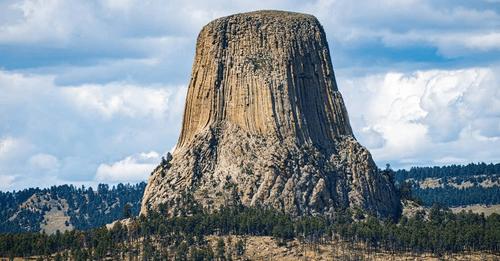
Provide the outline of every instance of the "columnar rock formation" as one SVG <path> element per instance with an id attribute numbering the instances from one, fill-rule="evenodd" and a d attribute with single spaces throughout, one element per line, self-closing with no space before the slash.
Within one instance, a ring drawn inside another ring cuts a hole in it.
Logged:
<path id="1" fill-rule="evenodd" d="M 378 216 L 385 217 L 395 216 L 400 203 L 389 177 L 378 170 L 369 152 L 356 141 L 353 135 L 344 103 L 336 84 L 325 34 L 321 25 L 315 17 L 303 14 L 277 11 L 258 11 L 220 18 L 211 22 L 203 28 L 198 37 L 195 59 L 187 96 L 181 135 L 171 161 L 160 165 L 152 173 L 143 200 L 142 212 L 146 214 L 149 208 L 157 208 L 160 203 L 165 203 L 172 213 L 184 202 L 187 195 L 209 210 L 217 209 L 222 205 L 237 201 L 247 206 L 268 206 L 283 210 L 294 215 L 318 214 L 333 215 L 337 209 L 358 208 Z"/>

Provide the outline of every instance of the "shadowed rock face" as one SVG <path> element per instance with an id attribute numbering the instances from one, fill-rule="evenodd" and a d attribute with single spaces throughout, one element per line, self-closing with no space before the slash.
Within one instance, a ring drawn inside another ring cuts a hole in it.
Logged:
<path id="1" fill-rule="evenodd" d="M 314 214 L 332 215 L 338 209 L 357 207 L 381 217 L 396 216 L 399 203 L 394 187 L 387 176 L 379 172 L 368 151 L 354 139 L 343 100 L 337 88 L 325 34 L 318 20 L 310 15 L 276 11 L 259 11 L 224 17 L 213 21 L 204 27 L 198 37 L 195 59 L 187 96 L 182 131 L 171 162 L 160 166 L 153 172 L 144 196 L 142 212 L 146 213 L 148 208 L 155 208 L 163 202 L 174 212 L 184 201 L 186 193 L 192 195 L 194 199 L 207 209 L 217 209 L 221 205 L 237 201 L 249 206 L 261 205 L 274 207 L 295 215 Z"/>

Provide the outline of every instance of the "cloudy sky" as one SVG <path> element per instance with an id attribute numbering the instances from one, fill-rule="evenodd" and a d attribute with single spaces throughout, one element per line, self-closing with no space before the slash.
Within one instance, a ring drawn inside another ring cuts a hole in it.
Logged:
<path id="1" fill-rule="evenodd" d="M 500 162 L 500 2 L 496 0 L 459 1 L 403 0 L 398 1 L 304 0 L 202 1 L 150 0 L 0 0 L 0 191 L 64 183 L 85 184 L 144 181 L 161 156 L 175 145 L 179 132 L 187 84 L 193 59 L 196 36 L 202 26 L 214 18 L 240 12 L 262 9 L 280 9 L 314 14 L 324 26 L 328 38 L 339 87 L 344 96 L 357 139 L 371 150 L 377 163 L 382 166 L 388 163 L 397 168 L 416 166 L 477 162 Z"/>

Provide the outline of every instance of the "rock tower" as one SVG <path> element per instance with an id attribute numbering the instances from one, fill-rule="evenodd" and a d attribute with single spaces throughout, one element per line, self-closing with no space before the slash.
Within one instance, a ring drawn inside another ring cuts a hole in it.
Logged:
<path id="1" fill-rule="evenodd" d="M 368 150 L 357 142 L 352 132 L 344 103 L 336 83 L 327 42 L 323 28 L 314 16 L 297 13 L 277 11 L 258 11 L 219 18 L 206 25 L 199 34 L 196 47 L 196 53 L 186 100 L 182 130 L 171 161 L 165 161 L 153 171 L 144 195 L 141 212 L 146 213 L 164 203 L 172 213 L 185 201 L 187 195 L 208 210 L 218 209 L 222 205 L 237 201 L 247 206 L 273 207 L 294 215 L 333 215 L 339 209 L 358 208 L 380 217 L 391 217 L 397 215 L 399 200 L 389 176 L 378 170 Z"/>

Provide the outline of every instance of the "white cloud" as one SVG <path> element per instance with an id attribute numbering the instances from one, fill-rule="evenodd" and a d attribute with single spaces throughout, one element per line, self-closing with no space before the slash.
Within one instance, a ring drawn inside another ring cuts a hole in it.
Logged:
<path id="1" fill-rule="evenodd" d="M 29 142 L 21 138 L 17 137 L 12 137 L 8 136 L 0 139 L 0 174 L 13 174 L 17 172 L 20 166 L 24 165 L 24 158 L 31 154 L 35 147 Z"/>
<path id="2" fill-rule="evenodd" d="M 96 175 L 96 181 L 107 183 L 130 182 L 134 182 L 145 181 L 154 168 L 160 163 L 160 156 L 157 152 L 151 151 L 152 152 L 132 155 L 111 164 L 102 164 L 98 167 Z"/>
<path id="3" fill-rule="evenodd" d="M 484 31 L 462 32 L 444 33 L 438 30 L 432 30 L 427 29 L 423 30 L 411 31 L 405 33 L 381 32 L 380 35 L 384 44 L 390 47 L 394 47 L 415 46 L 419 45 L 423 46 L 428 45 L 437 47 L 439 52 L 447 57 L 454 57 L 461 56 L 465 54 L 492 51 L 500 51 L 500 31 L 497 32 L 488 30 Z"/>
<path id="4" fill-rule="evenodd" d="M 6 137 L 2 139 L 0 139 L 0 159 L 3 160 L 7 159 L 13 155 L 17 154 L 23 151 L 24 149 L 23 141 L 22 140 L 10 137 Z"/>
<path id="5" fill-rule="evenodd" d="M 200 22 L 198 10 L 195 10 L 201 6 L 177 1 L 170 2 L 160 1 L 150 1 L 146 3 L 142 1 L 124 0 L 89 1 L 67 0 L 20 0 L 12 3 L 0 13 L 12 14 L 9 19 L 0 24 L 0 43 L 14 43 L 25 44 L 34 43 L 51 47 L 80 46 L 85 46 L 93 48 L 110 48 L 105 46 L 106 42 L 115 44 L 111 48 L 127 48 L 136 49 L 132 44 L 143 50 L 145 46 L 138 43 L 144 40 L 149 41 L 156 38 L 161 42 L 168 38 L 166 34 L 175 36 L 184 35 L 211 17 L 203 15 Z"/>
<path id="6" fill-rule="evenodd" d="M 124 83 L 111 83 L 104 85 L 86 85 L 75 87 L 71 87 L 63 88 L 61 91 L 66 100 L 78 108 L 83 113 L 96 113 L 108 118 L 118 115 L 122 115 L 133 118 L 142 117 L 150 117 L 159 118 L 164 117 L 169 108 L 169 99 L 173 92 L 165 87 L 154 88 L 150 87 L 146 88 Z"/>
<path id="7" fill-rule="evenodd" d="M 87 84 L 75 86 L 57 86 L 54 82 L 55 77 L 16 73 L 0 70 L 0 90 L 3 94 L 0 98 L 0 103 L 4 105 L 4 109 L 0 114 L 1 119 L 7 120 L 15 116 L 6 113 L 10 107 L 14 109 L 26 109 L 36 113 L 41 102 L 50 100 L 51 105 L 65 106 L 70 109 L 76 110 L 83 115 L 93 115 L 97 114 L 107 118 L 122 116 L 137 118 L 151 117 L 156 119 L 168 117 L 170 111 L 178 111 L 183 104 L 178 103 L 185 97 L 186 86 L 168 86 L 156 84 L 142 85 L 124 82 L 112 82 L 104 84 Z"/>
<path id="8" fill-rule="evenodd" d="M 407 55 L 411 55 L 412 49 L 420 49 L 425 48 L 437 50 L 437 55 L 447 58 L 478 56 L 492 59 L 486 54 L 496 52 L 496 58 L 500 49 L 500 10 L 495 6 L 484 3 L 460 1 L 433 1 L 421 0 L 399 1 L 365 1 L 361 4 L 355 1 L 342 1 L 316 1 L 303 9 L 318 16 L 324 25 L 338 58 L 340 53 L 341 61 L 347 66 L 351 66 L 357 60 L 366 61 L 366 57 L 343 57 L 342 51 L 377 51 L 381 54 L 378 59 L 390 59 L 382 55 L 391 51 L 408 49 Z M 409 59 L 405 54 L 398 57 L 391 57 L 395 61 Z M 364 67 L 372 67 L 367 63 L 362 63 Z M 379 44 L 389 49 L 384 51 Z"/>
<path id="9" fill-rule="evenodd" d="M 27 74 L 24 74 L 0 70 L 0 90 L 3 94 L 0 97 L 0 104 L 4 105 L 4 110 L 0 111 L 0 115 L 5 116 L 1 112 L 5 111 L 5 106 L 8 106 L 16 104 L 23 104 L 26 106 L 30 105 L 30 102 L 41 97 L 44 97 L 52 95 L 53 88 L 52 87 L 53 77 L 51 76 Z"/>
<path id="10" fill-rule="evenodd" d="M 4 175 L 0 174 L 0 190 L 4 191 L 5 190 L 10 190 L 13 183 L 15 179 L 15 176 L 9 175 Z"/>
<path id="11" fill-rule="evenodd" d="M 21 11 L 18 17 L 0 26 L 0 42 L 7 43 L 50 43 L 62 46 L 66 44 L 70 41 L 74 30 L 73 26 L 82 21 L 87 13 L 88 9 L 82 8 L 79 11 L 81 12 L 79 16 L 72 15 L 83 5 L 78 5 L 77 1 L 71 3 L 59 0 L 26 0 L 11 4 L 9 9 L 12 11 Z"/>
<path id="12" fill-rule="evenodd" d="M 116 10 L 124 12 L 128 12 L 133 7 L 134 1 L 132 0 L 107 0 L 103 1 L 104 5 L 111 10 Z"/>
<path id="13" fill-rule="evenodd" d="M 29 160 L 29 164 L 36 169 L 47 171 L 54 171 L 58 169 L 60 165 L 58 160 L 55 156 L 48 154 L 42 153 L 38 153 L 38 154 L 31 156 Z"/>
<path id="14" fill-rule="evenodd" d="M 440 164 L 458 159 L 468 159 L 468 161 L 496 161 L 500 156 L 500 151 L 493 146 L 500 146 L 500 94 L 498 90 L 500 80 L 497 76 L 500 70 L 496 68 L 470 68 L 461 70 L 438 70 L 420 71 L 412 74 L 390 73 L 357 78 L 345 81 L 340 81 L 339 85 L 344 95 L 355 131 L 361 142 L 370 148 L 379 164 L 390 161 L 396 165 L 403 166 L 421 164 Z M 377 144 L 372 144 L 375 138 Z"/>

